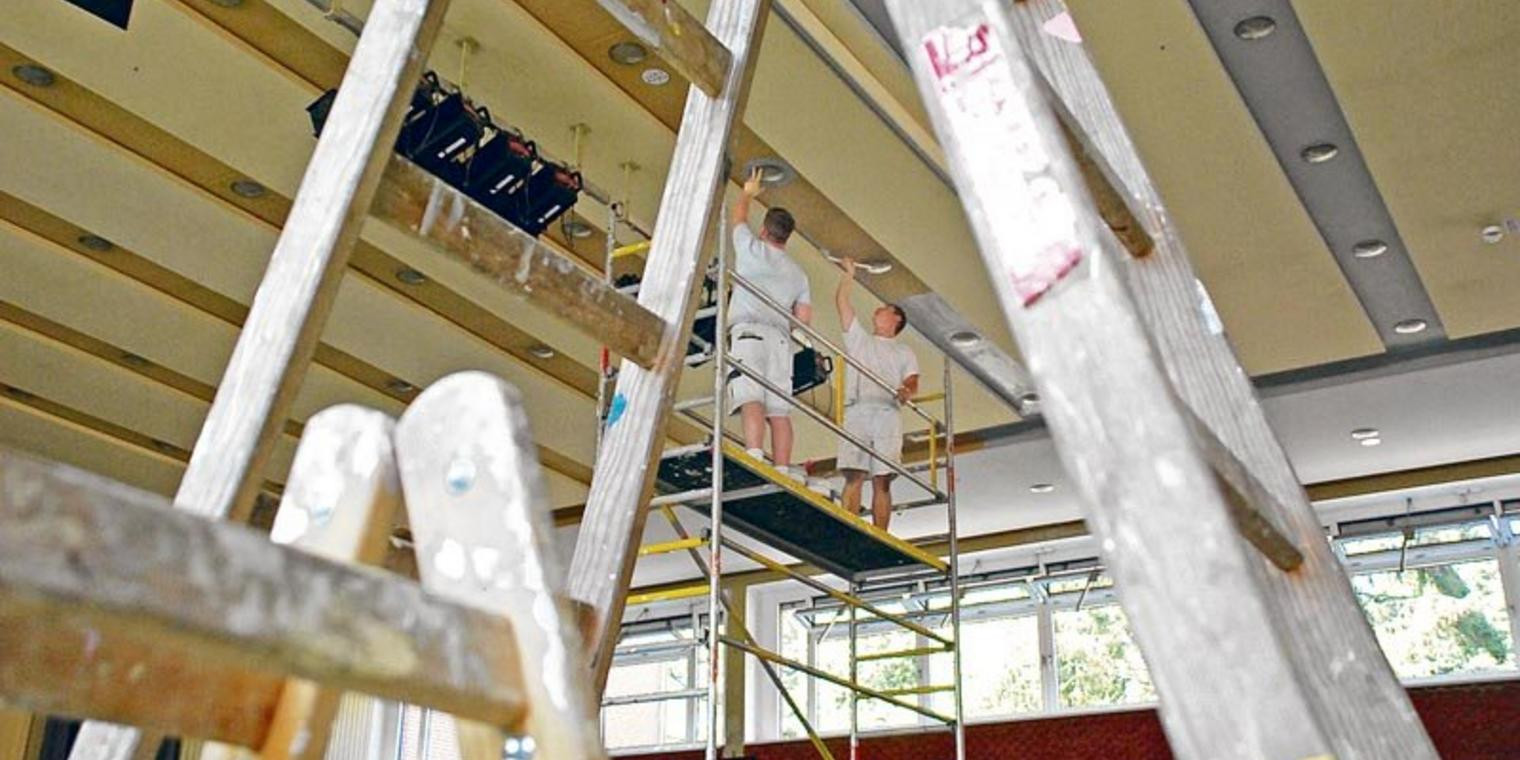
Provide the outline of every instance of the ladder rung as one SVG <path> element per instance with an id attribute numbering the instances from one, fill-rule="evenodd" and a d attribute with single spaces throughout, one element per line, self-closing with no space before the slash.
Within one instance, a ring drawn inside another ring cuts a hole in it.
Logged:
<path id="1" fill-rule="evenodd" d="M 631 244 L 618 247 L 613 250 L 612 255 L 614 259 L 635 255 L 648 251 L 651 245 L 649 241 L 642 241 Z"/>
<path id="2" fill-rule="evenodd" d="M 909 649 L 878 652 L 858 655 L 856 659 L 861 662 L 877 660 L 889 659 L 946 653 L 953 651 L 953 646 L 949 645 L 941 647 L 922 647 Z"/>
<path id="3" fill-rule="evenodd" d="M 544 310 L 566 320 L 619 355 L 645 368 L 652 367 L 665 331 L 664 320 L 596 275 L 571 261 L 469 197 L 402 156 L 393 156 L 386 168 L 370 212 L 427 242 L 431 247 L 466 264 L 496 284 Z"/>
<path id="4" fill-rule="evenodd" d="M 880 690 L 881 694 L 893 696 L 919 695 L 954 691 L 955 688 L 953 684 L 942 684 L 938 685 L 928 685 L 922 686 Z"/>
<path id="5" fill-rule="evenodd" d="M 627 607 L 658 602 L 693 598 L 707 593 L 710 587 L 705 583 L 701 583 L 628 595 L 626 602 Z"/>
<path id="6" fill-rule="evenodd" d="M 639 556 L 649 556 L 696 548 L 702 546 L 706 543 L 703 539 L 694 537 L 683 539 L 675 540 L 641 546 L 638 551 Z"/>

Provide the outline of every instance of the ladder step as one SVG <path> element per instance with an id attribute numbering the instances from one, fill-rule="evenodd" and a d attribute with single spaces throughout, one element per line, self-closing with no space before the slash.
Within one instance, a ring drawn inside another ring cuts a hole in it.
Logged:
<path id="1" fill-rule="evenodd" d="M 662 554 L 701 547 L 707 542 L 702 539 L 695 537 L 658 543 L 641 546 L 638 551 L 640 557 Z"/>
<path id="2" fill-rule="evenodd" d="M 508 291 L 565 320 L 618 354 L 646 368 L 652 367 L 666 325 L 662 319 L 600 278 L 543 244 L 534 237 L 400 155 L 390 157 L 370 213 L 431 244 L 433 248 L 464 263 Z"/>
<path id="3" fill-rule="evenodd" d="M 902 650 L 896 650 L 870 653 L 858 655 L 856 659 L 860 662 L 889 659 L 948 653 L 953 651 L 953 645 L 948 644 L 944 646 L 921 647 Z"/>
<path id="4" fill-rule="evenodd" d="M 627 595 L 626 606 L 635 606 L 659 602 L 686 599 L 702 596 L 710 590 L 706 583 L 700 583 Z"/>

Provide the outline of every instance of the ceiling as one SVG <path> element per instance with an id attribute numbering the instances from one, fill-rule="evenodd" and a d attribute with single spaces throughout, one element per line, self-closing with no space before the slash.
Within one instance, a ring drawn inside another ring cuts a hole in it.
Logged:
<path id="1" fill-rule="evenodd" d="M 304 107 L 339 77 L 355 38 L 304 0 L 247 0 L 232 9 L 211 0 L 137 0 L 128 32 L 109 26 L 61 0 L 7 0 L 0 13 L 0 261 L 0 441 L 165 494 L 174 490 L 314 142 Z M 1295 5 L 1299 21 L 1450 339 L 1520 327 L 1520 226 L 1496 245 L 1482 242 L 1479 228 L 1520 216 L 1520 99 L 1509 94 L 1520 63 L 1520 7 L 1498 0 L 1445 5 L 1361 0 Z M 1070 0 L 1072 14 L 1248 371 L 1259 376 L 1382 353 L 1385 347 L 1186 1 L 1144 4 Z M 996 345 L 1014 352 L 908 71 L 856 6 L 836 0 L 777 0 L 761 51 L 740 150 L 773 152 L 789 161 L 804 179 L 775 198 L 807 213 L 802 232 L 843 250 L 889 256 L 898 266 L 877 289 L 923 288 L 942 296 Z M 398 414 L 419 386 L 461 368 L 491 370 L 521 387 L 527 401 L 556 508 L 582 502 L 592 463 L 596 341 L 512 298 L 385 224 L 370 222 L 266 480 L 277 491 L 304 418 L 331 403 L 358 402 Z M 586 175 L 647 230 L 656 218 L 683 90 L 652 88 L 596 54 L 621 37 L 591 2 L 454 0 L 431 65 L 559 159 L 574 158 L 571 124 L 590 126 L 579 156 Z M 1469 387 L 1430 382 L 1267 403 L 1275 424 L 1306 482 L 1520 448 L 1491 411 L 1515 406 L 1502 364 Z M 968 528 L 989 531 L 1076 514 L 1072 503 L 1048 510 L 1019 493 L 1025 479 L 1060 480 L 1053 453 L 1021 443 L 977 454 L 967 467 Z M 1016 419 L 1002 403 L 973 383 L 959 381 L 956 414 L 963 428 L 990 428 Z M 836 281 L 832 268 L 805 239 L 792 245 L 824 306 Z M 1399 433 L 1377 450 L 1348 449 L 1341 439 L 1352 424 L 1374 424 Z M 931 391 L 940 386 L 940 355 L 921 336 L 909 335 Z M 43 64 L 59 81 L 46 89 L 20 82 L 10 68 L 25 61 Z M 601 258 L 601 237 L 577 243 L 555 233 L 555 243 L 586 261 Z M 830 438 L 803 425 L 801 456 L 831 456 Z M 228 191 L 234 179 L 255 179 L 268 193 L 252 199 Z M 608 212 L 589 197 L 576 210 L 602 229 Z M 689 371 L 682 393 L 700 396 L 711 376 Z M 1479 447 L 1455 419 L 1490 423 Z M 1357 423 L 1358 394 L 1388 400 Z M 832 308 L 818 309 L 818 327 L 837 334 Z M 423 286 L 398 281 L 400 268 L 426 274 Z M 467 34 L 480 45 L 463 63 L 458 40 Z M 368 0 L 345 0 L 343 11 L 364 17 Z M 111 242 L 103 251 L 79 243 L 87 233 Z M 550 360 L 529 354 L 539 343 L 555 350 Z M 1399 394 L 1417 392 L 1423 404 L 1398 404 Z M 641 566 L 640 581 L 670 574 Z"/>

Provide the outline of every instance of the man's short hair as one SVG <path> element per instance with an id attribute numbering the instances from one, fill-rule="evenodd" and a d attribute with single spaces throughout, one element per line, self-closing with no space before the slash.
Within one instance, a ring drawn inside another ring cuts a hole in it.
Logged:
<path id="1" fill-rule="evenodd" d="M 793 217 L 785 208 L 773 207 L 767 211 L 763 221 L 763 229 L 769 239 L 778 244 L 785 244 L 795 228 L 795 221 Z"/>
<path id="2" fill-rule="evenodd" d="M 907 317 L 905 312 L 898 304 L 888 304 L 888 306 L 898 317 L 899 321 L 895 332 L 893 333 L 894 337 L 900 334 L 906 327 L 908 323 Z"/>

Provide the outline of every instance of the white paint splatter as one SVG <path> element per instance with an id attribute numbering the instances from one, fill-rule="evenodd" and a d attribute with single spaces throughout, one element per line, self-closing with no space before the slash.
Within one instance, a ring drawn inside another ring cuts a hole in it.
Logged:
<path id="1" fill-rule="evenodd" d="M 466 566 L 466 559 L 463 546 L 453 538 L 444 539 L 443 544 L 434 557 L 434 567 L 446 577 L 458 581 L 464 577 Z"/>
<path id="2" fill-rule="evenodd" d="M 270 536 L 271 541 L 277 544 L 290 544 L 302 537 L 308 529 L 310 521 L 310 517 L 306 510 L 298 505 L 286 504 L 278 512 Z"/>
<path id="3" fill-rule="evenodd" d="M 492 547 L 483 547 L 475 547 L 471 553 L 472 566 L 477 579 L 488 582 L 494 577 L 497 565 L 500 558 L 500 551 Z"/>

